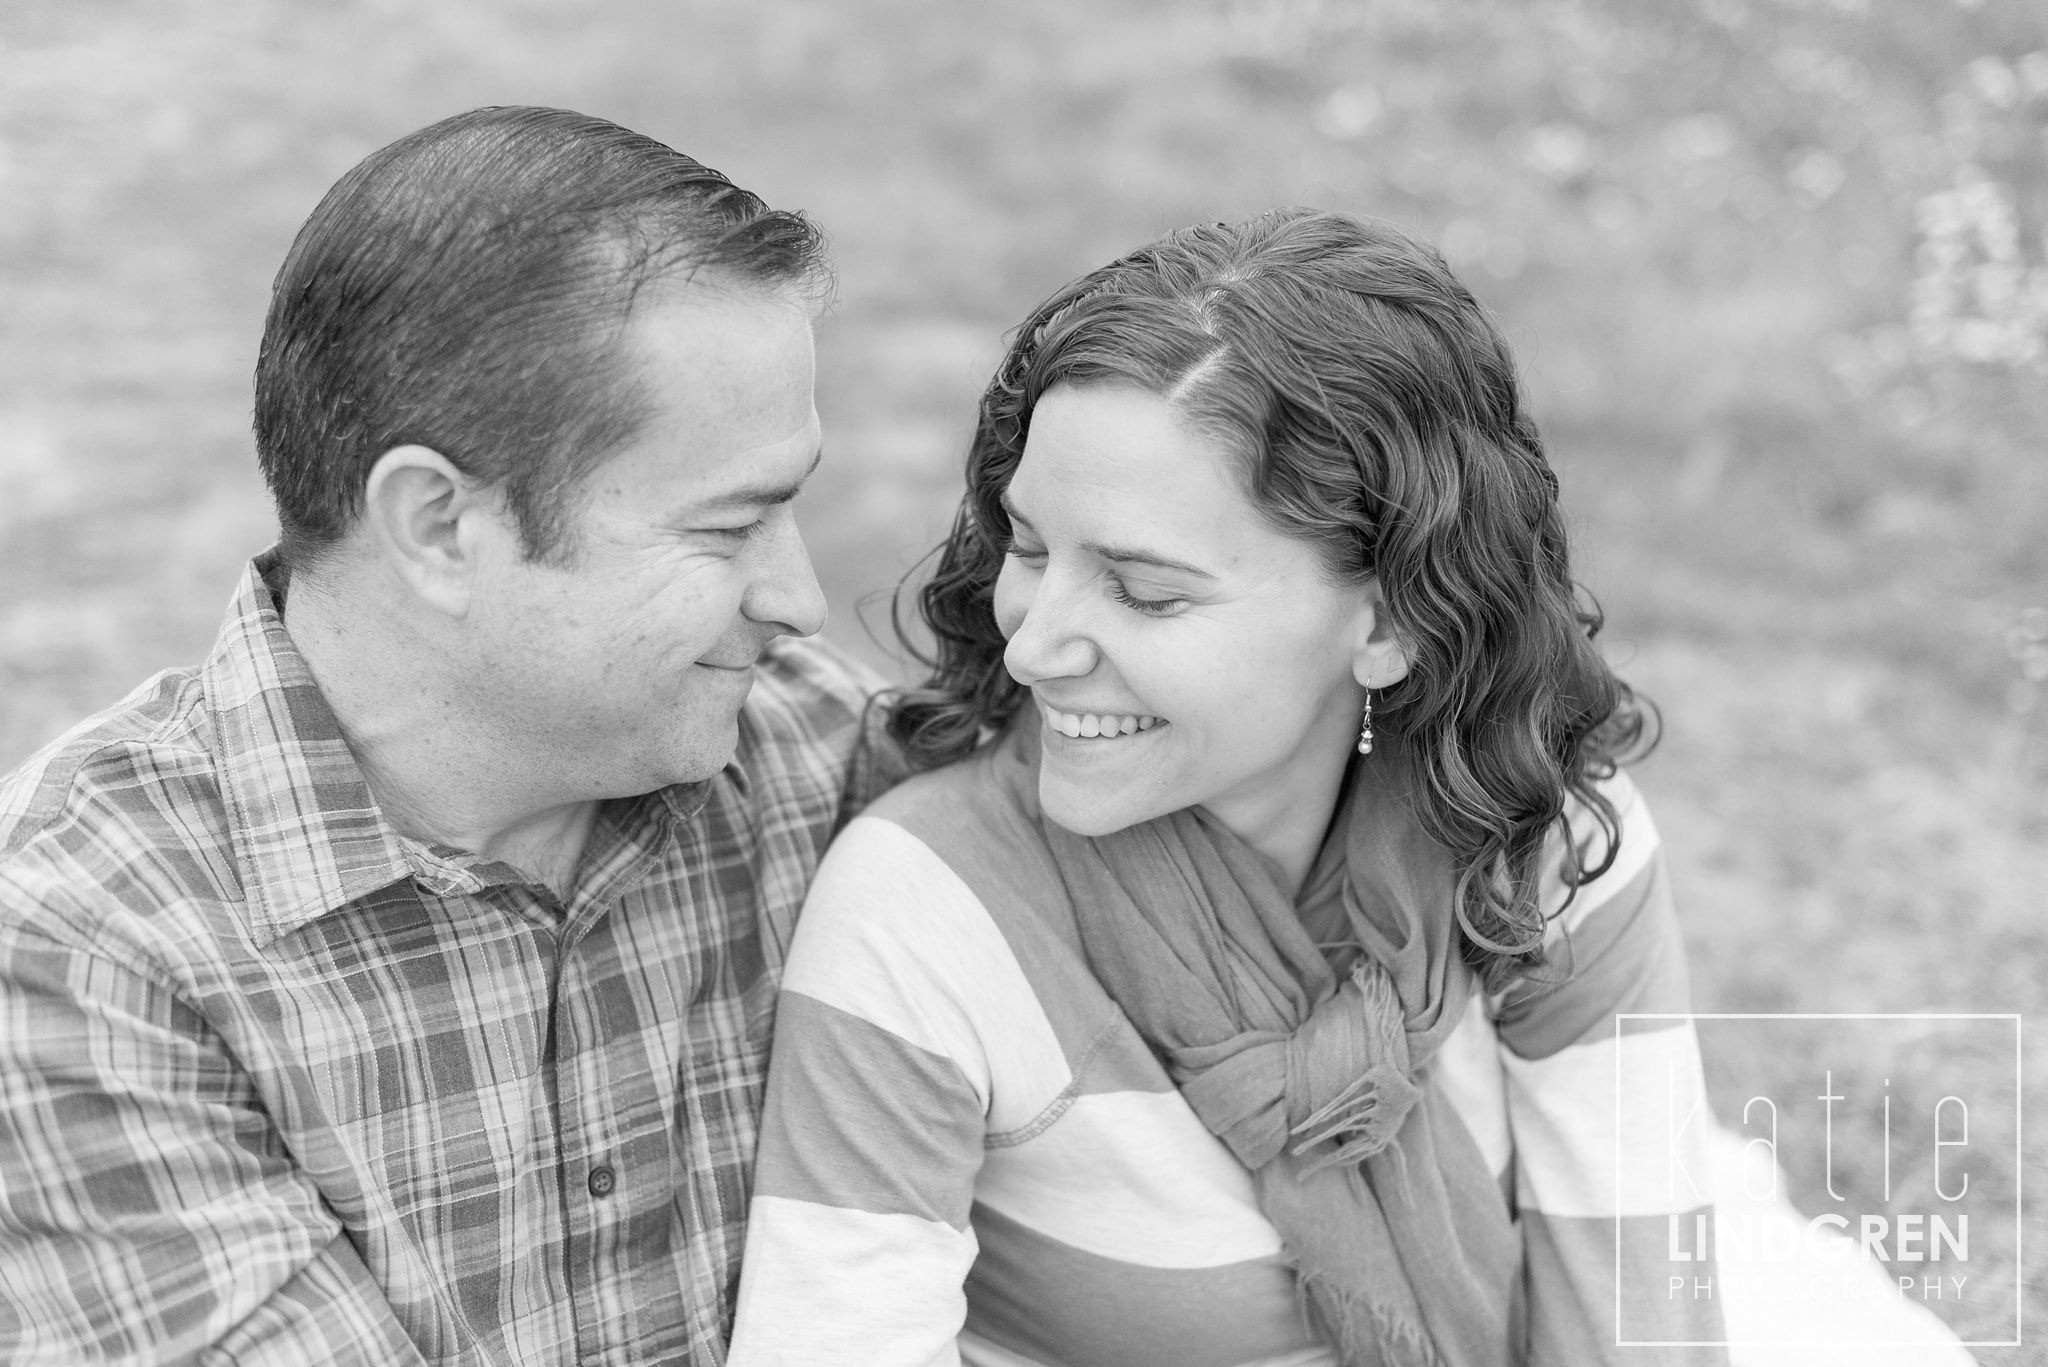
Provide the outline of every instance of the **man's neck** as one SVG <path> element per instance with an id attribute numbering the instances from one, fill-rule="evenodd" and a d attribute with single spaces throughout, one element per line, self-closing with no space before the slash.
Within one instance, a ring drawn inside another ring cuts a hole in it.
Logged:
<path id="1" fill-rule="evenodd" d="M 548 887 L 565 907 L 572 899 L 582 854 L 595 821 L 598 804 L 590 800 L 550 809 L 497 831 L 495 835 L 476 844 L 460 846 L 517 869 Z"/>
<path id="2" fill-rule="evenodd" d="M 464 689 L 446 675 L 440 652 L 396 614 L 362 610 L 355 595 L 330 592 L 295 575 L 285 618 L 288 633 L 309 667 L 382 813 L 400 833 L 425 843 L 461 849 L 515 867 L 568 902 L 584 847 L 593 825 L 598 803 L 536 792 L 530 776 L 521 771 L 518 752 L 469 718 Z"/>

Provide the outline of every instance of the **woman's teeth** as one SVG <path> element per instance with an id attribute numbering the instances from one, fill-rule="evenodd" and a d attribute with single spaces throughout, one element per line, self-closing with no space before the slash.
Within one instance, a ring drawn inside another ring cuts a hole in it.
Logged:
<path id="1" fill-rule="evenodd" d="M 1050 726 L 1071 738 L 1113 738 L 1148 730 L 1159 724 L 1159 718 L 1151 716 L 1098 714 L 1076 714 L 1060 712 L 1048 707 L 1044 709 Z"/>

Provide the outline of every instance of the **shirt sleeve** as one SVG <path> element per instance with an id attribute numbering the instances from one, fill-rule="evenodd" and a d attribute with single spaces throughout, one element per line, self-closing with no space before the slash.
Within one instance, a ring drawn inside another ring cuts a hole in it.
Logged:
<path id="1" fill-rule="evenodd" d="M 956 1341 L 966 1317 L 964 1283 L 978 1251 L 969 1216 L 987 1128 L 988 1064 L 969 994 L 974 977 L 956 912 L 969 893 L 934 859 L 904 861 L 895 846 L 915 839 L 891 823 L 866 817 L 853 823 L 828 853 L 806 903 L 783 982 L 730 1361 L 733 1367 L 828 1363 L 896 1367 L 959 1363 Z"/>
<path id="2" fill-rule="evenodd" d="M 1699 1365 L 1726 1361 L 1724 1354 L 1697 1347 L 1631 1345 L 1717 1344 L 1725 1338 L 1710 1262 L 1689 1262 L 1674 1286 L 1669 1250 L 1675 1221 L 1687 1232 L 1711 1209 L 1709 1126 L 1697 1040 L 1692 1023 L 1683 943 L 1655 826 L 1630 780 L 1619 774 L 1601 785 L 1617 812 L 1620 839 L 1611 865 L 1568 900 L 1556 858 L 1546 876 L 1546 907 L 1553 912 L 1551 966 L 1562 982 L 1515 985 L 1504 994 L 1497 1019 L 1515 1158 L 1515 1191 L 1524 1240 L 1531 1367 L 1572 1367 L 1603 1363 Z M 1607 842 L 1587 809 L 1573 807 L 1572 834 L 1587 864 L 1598 865 Z"/>
<path id="3" fill-rule="evenodd" d="M 743 715 L 756 732 L 753 743 L 777 749 L 779 766 L 827 792 L 834 804 L 827 834 L 836 834 L 869 803 L 907 776 L 909 769 L 902 747 L 887 730 L 892 707 L 901 691 L 845 651 L 820 638 L 781 638 L 769 645 Z"/>
<path id="4" fill-rule="evenodd" d="M 424 1362 L 334 1216 L 290 1158 L 228 1051 L 191 1006 L 166 984 L 13 920 L 0 919 L 0 1358 L 14 1365 L 135 1362 L 404 1364 Z"/>

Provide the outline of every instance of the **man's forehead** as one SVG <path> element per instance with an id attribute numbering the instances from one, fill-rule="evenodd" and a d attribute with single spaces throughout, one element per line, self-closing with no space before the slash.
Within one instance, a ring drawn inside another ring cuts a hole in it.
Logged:
<path id="1" fill-rule="evenodd" d="M 626 321 L 628 331 L 669 332 L 712 335 L 740 328 L 809 333 L 816 318 L 816 307 L 807 295 L 793 286 L 749 281 L 718 271 L 677 272 L 651 278 L 635 289 Z"/>
<path id="2" fill-rule="evenodd" d="M 627 358 L 640 369 L 642 382 L 652 384 L 657 403 L 697 407 L 713 418 L 734 416 L 714 411 L 721 399 L 743 410 L 774 403 L 793 415 L 798 407 L 808 407 L 815 378 L 815 352 L 809 313 L 794 301 L 770 294 L 737 295 L 703 288 L 663 296 L 637 304 L 624 337 Z"/>
<path id="3" fill-rule="evenodd" d="M 816 410 L 811 408 L 807 421 L 782 437 L 749 445 L 697 443 L 644 443 L 623 457 L 628 466 L 653 467 L 642 479 L 652 479 L 662 492 L 648 500 L 641 513 L 677 526 L 720 522 L 795 499 L 824 455 Z M 638 479 L 627 474 L 617 492 L 628 493 Z M 642 491 L 653 495 L 654 489 L 642 483 Z"/>

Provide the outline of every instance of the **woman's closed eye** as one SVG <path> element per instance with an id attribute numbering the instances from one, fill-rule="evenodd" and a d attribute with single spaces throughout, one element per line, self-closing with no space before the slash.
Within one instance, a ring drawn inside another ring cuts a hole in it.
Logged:
<path id="1" fill-rule="evenodd" d="M 1043 564 L 1048 554 L 1044 548 L 1029 545 L 1013 535 L 1006 542 L 1003 548 L 1004 555 L 1031 565 Z"/>
<path id="2" fill-rule="evenodd" d="M 1135 595 L 1120 577 L 1112 574 L 1109 578 L 1111 596 L 1116 602 L 1143 614 L 1153 616 L 1165 616 L 1173 614 L 1186 605 L 1187 599 L 1175 597 L 1146 598 Z"/>
<path id="3" fill-rule="evenodd" d="M 1125 607 L 1148 616 L 1170 616 L 1186 605 L 1187 599 L 1173 596 L 1150 598 L 1133 593 L 1121 577 L 1112 572 L 1105 575 L 1108 593 L 1112 600 Z M 1005 542 L 1003 555 L 1034 569 L 1043 568 L 1049 555 L 1043 547 L 1034 546 L 1013 535 Z"/>

